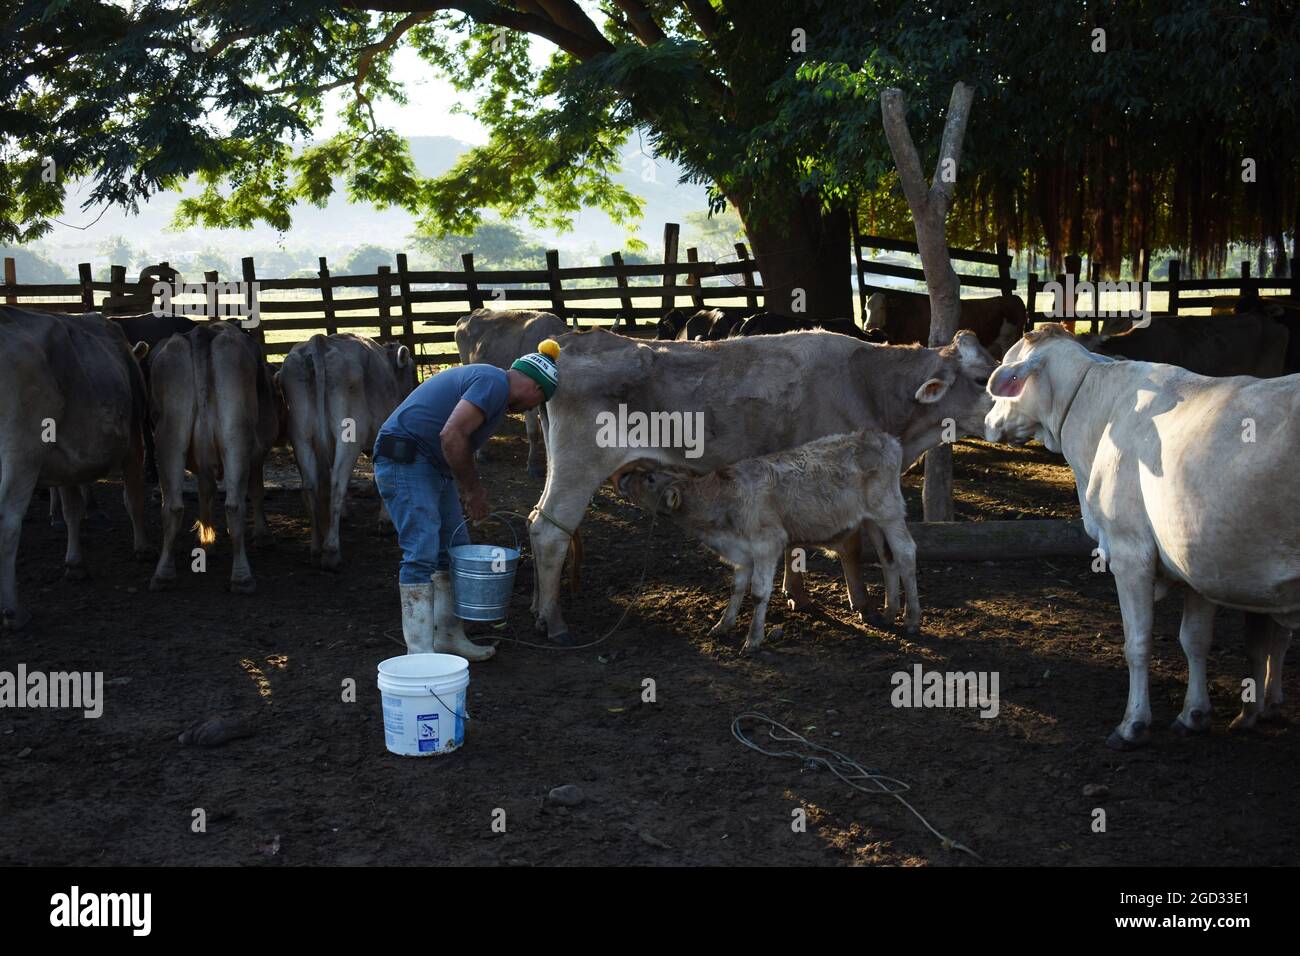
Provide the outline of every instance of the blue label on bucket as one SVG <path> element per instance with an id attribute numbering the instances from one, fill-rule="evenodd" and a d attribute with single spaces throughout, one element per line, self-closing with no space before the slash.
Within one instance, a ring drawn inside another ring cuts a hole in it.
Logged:
<path id="1" fill-rule="evenodd" d="M 418 741 L 419 752 L 437 752 L 439 748 L 439 714 L 417 715 Z"/>

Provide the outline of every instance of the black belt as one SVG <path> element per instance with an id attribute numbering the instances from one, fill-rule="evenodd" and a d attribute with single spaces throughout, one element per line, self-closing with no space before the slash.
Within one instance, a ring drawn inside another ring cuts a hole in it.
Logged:
<path id="1" fill-rule="evenodd" d="M 401 464 L 408 464 L 420 460 L 426 460 L 418 452 L 417 446 L 414 440 L 406 437 L 385 434 L 378 437 L 374 449 L 374 458 L 383 458 Z"/>

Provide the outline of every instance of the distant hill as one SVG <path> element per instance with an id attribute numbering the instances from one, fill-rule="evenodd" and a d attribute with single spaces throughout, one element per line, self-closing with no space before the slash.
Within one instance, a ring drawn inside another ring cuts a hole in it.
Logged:
<path id="1" fill-rule="evenodd" d="M 171 192 L 155 196 L 134 216 L 114 208 L 86 230 L 59 226 L 39 244 L 51 259 L 67 264 L 74 273 L 76 261 L 100 262 L 99 247 L 107 237 L 120 234 L 134 249 L 143 250 L 151 261 L 176 258 L 207 248 L 219 248 L 234 260 L 252 250 L 287 248 L 335 258 L 365 244 L 402 248 L 415 223 L 406 211 L 351 204 L 338 188 L 324 209 L 302 204 L 294 209 L 292 230 L 282 235 L 266 225 L 249 230 L 190 229 L 180 232 L 168 232 L 180 195 Z M 661 244 L 664 221 L 681 222 L 687 213 L 706 210 L 706 192 L 701 186 L 679 184 L 680 169 L 665 160 L 647 161 L 633 150 L 617 180 L 646 200 L 645 213 L 637 235 L 654 250 Z M 597 210 L 586 210 L 574 217 L 574 230 L 563 234 L 533 229 L 526 222 L 517 224 L 548 245 L 575 254 L 594 246 L 602 255 L 625 246 L 626 232 Z M 470 145 L 451 137 L 422 136 L 409 140 L 414 160 L 423 175 L 444 173 Z M 94 216 L 77 209 L 77 198 L 72 192 L 63 221 L 74 226 L 89 222 Z"/>

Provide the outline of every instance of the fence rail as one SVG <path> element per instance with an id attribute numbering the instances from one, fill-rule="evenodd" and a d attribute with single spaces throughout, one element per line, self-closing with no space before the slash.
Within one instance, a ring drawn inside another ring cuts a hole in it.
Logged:
<path id="1" fill-rule="evenodd" d="M 254 295 L 261 322 L 254 329 L 269 355 L 283 355 L 315 333 L 358 329 L 375 330 L 379 340 L 406 343 L 421 364 L 450 364 L 459 360 L 454 352 L 419 349 L 425 345 L 444 345 L 453 341 L 455 321 L 465 313 L 492 303 L 535 303 L 569 321 L 603 319 L 634 333 L 641 319 L 657 319 L 682 296 L 700 308 L 734 298 L 756 309 L 765 291 L 756 281 L 757 265 L 742 242 L 736 245 L 737 262 L 699 260 L 698 249 L 687 249 L 687 261 L 677 260 L 679 225 L 669 222 L 665 227 L 664 256 L 660 263 L 626 263 L 621 252 L 613 252 L 610 265 L 561 266 L 558 250 L 547 252 L 545 269 L 476 269 L 472 253 L 463 254 L 461 270 L 410 270 L 406 254 L 398 254 L 394 263 L 363 274 L 335 275 L 322 255 L 316 277 L 260 278 L 252 256 L 242 259 L 240 278 L 223 280 L 214 272 L 205 273 L 201 293 L 184 294 L 170 306 L 173 314 L 187 314 L 202 301 L 233 302 L 232 294 L 221 290 L 230 282 L 242 282 L 241 291 Z M 125 266 L 112 265 L 109 281 L 93 280 L 89 263 L 80 263 L 77 283 L 18 283 L 12 260 L 6 260 L 5 282 L 0 285 L 0 301 L 39 311 L 74 312 L 97 309 L 109 315 L 129 315 L 162 309 L 151 289 L 160 272 L 171 273 L 167 262 L 143 271 L 138 281 L 127 282 Z M 316 293 L 311 298 L 281 298 L 278 293 Z M 721 285 L 705 285 L 707 279 L 733 280 Z M 343 291 L 361 291 L 360 295 L 335 295 Z M 592 286 L 588 282 L 613 281 Z"/>

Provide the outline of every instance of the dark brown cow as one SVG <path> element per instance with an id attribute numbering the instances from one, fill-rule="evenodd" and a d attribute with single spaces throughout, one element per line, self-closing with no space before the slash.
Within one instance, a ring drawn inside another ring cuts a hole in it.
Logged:
<path id="1" fill-rule="evenodd" d="M 1178 366 L 1201 375 L 1216 377 L 1247 375 L 1259 378 L 1270 378 L 1284 374 L 1289 337 L 1288 328 L 1261 312 L 1230 315 L 1154 317 L 1150 325 L 1113 335 L 1080 335 L 1078 340 L 1091 351 L 1117 358 Z"/>
<path id="2" fill-rule="evenodd" d="M 999 359 L 1025 333 L 1027 313 L 1023 302 L 1017 296 L 1010 295 L 973 299 L 962 299 L 959 329 L 973 331 L 982 345 Z M 901 291 L 875 292 L 868 300 L 869 317 L 866 323 L 867 330 L 881 329 L 890 344 L 928 344 L 930 329 L 930 303 L 927 295 Z"/>

